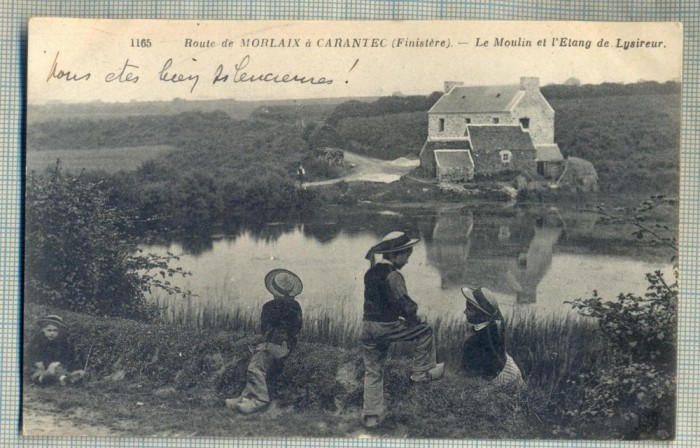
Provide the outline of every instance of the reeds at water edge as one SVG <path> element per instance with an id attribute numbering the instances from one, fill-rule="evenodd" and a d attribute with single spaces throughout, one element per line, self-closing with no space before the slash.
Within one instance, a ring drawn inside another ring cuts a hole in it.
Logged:
<path id="1" fill-rule="evenodd" d="M 529 383 L 534 383 L 551 398 L 563 388 L 565 382 L 573 379 L 591 366 L 605 361 L 605 352 L 600 350 L 599 335 L 594 323 L 573 314 L 539 316 L 533 312 L 523 314 L 517 313 L 506 317 L 507 352 L 514 358 Z M 160 318 L 164 321 L 203 330 L 241 331 L 247 333 L 259 332 L 260 311 L 263 300 L 253 304 L 243 303 L 237 294 L 231 292 L 217 295 L 216 301 L 209 298 L 205 300 L 195 296 L 180 298 L 168 296 L 154 296 L 151 302 L 161 310 Z M 322 308 L 304 312 L 303 326 L 299 337 L 299 341 L 325 344 L 346 349 L 358 349 L 362 325 L 361 314 L 347 311 L 345 306 L 337 309 Z M 436 333 L 437 356 L 440 362 L 446 362 L 449 369 L 458 370 L 461 362 L 462 347 L 466 334 L 466 323 L 464 315 L 454 316 L 441 316 L 430 321 Z M 392 347 L 391 356 L 411 356 L 411 343 L 399 343 Z"/>

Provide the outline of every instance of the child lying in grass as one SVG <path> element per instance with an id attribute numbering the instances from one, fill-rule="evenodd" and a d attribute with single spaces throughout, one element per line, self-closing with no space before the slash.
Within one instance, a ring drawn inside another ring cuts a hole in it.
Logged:
<path id="1" fill-rule="evenodd" d="M 76 383 L 83 379 L 85 373 L 84 370 L 74 370 L 75 354 L 73 346 L 67 336 L 68 328 L 61 317 L 54 315 L 49 315 L 38 320 L 37 324 L 41 330 L 30 340 L 27 350 L 26 364 L 29 368 L 30 379 L 34 383 L 43 385 L 57 383 L 63 386 Z"/>
<path id="2" fill-rule="evenodd" d="M 267 385 L 267 377 L 273 373 L 281 370 L 285 358 L 289 356 L 296 344 L 298 334 L 302 325 L 302 310 L 295 298 L 302 290 L 303 286 L 301 280 L 296 274 L 284 269 L 275 269 L 267 274 L 265 278 L 265 285 L 274 298 L 263 305 L 261 316 L 261 329 L 264 335 L 264 341 L 256 346 L 252 357 L 248 365 L 246 386 L 240 397 L 226 400 L 226 407 L 237 409 L 241 414 L 249 414 L 263 410 L 269 405 L 270 401 Z"/>

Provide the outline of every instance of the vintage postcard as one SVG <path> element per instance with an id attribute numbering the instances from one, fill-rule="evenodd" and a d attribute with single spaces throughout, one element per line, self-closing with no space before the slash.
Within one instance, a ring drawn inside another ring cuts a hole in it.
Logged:
<path id="1" fill-rule="evenodd" d="M 105 20 L 34 18 L 29 23 L 27 98 L 22 432 L 27 436 L 72 435 L 203 437 L 277 437 L 666 440 L 675 438 L 678 265 L 677 256 L 682 28 L 678 23 L 395 21 L 350 22 Z"/>

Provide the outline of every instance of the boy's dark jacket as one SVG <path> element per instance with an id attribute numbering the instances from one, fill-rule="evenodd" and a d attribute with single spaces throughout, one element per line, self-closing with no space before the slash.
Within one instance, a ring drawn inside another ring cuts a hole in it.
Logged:
<path id="1" fill-rule="evenodd" d="M 407 295 L 397 298 L 394 297 L 388 279 L 390 274 L 401 275 L 393 264 L 387 263 L 377 263 L 367 271 L 364 278 L 365 288 L 363 320 L 378 322 L 393 322 L 402 317 L 409 322 L 415 322 L 417 317 L 418 304 Z"/>
<path id="2" fill-rule="evenodd" d="M 53 340 L 47 339 L 41 332 L 34 335 L 29 342 L 26 352 L 26 360 L 25 365 L 31 369 L 38 362 L 42 362 L 47 369 L 49 364 L 55 362 L 60 362 L 63 367 L 67 370 L 74 370 L 75 364 L 75 353 L 73 345 L 66 335 L 61 334 Z"/>
<path id="3" fill-rule="evenodd" d="M 291 353 L 297 342 L 297 336 L 302 326 L 302 310 L 299 303 L 293 298 L 286 297 L 284 298 L 277 298 L 267 302 L 263 306 L 261 316 L 261 329 L 265 337 L 265 341 L 281 345 L 285 341 Z"/>

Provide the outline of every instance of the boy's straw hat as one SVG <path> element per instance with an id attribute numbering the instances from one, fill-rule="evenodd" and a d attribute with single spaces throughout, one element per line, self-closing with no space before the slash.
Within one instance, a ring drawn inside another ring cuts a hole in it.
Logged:
<path id="1" fill-rule="evenodd" d="M 265 276 L 265 285 L 268 291 L 276 297 L 294 297 L 300 294 L 303 288 L 302 280 L 297 275 L 290 271 L 285 269 L 274 269 Z"/>
<path id="2" fill-rule="evenodd" d="M 386 235 L 381 242 L 373 246 L 367 253 L 365 258 L 369 260 L 373 258 L 374 254 L 381 254 L 401 251 L 410 247 L 411 247 L 421 240 L 418 238 L 410 238 L 405 232 L 397 231 L 393 231 Z"/>
<path id="3" fill-rule="evenodd" d="M 47 325 L 55 325 L 62 328 L 68 328 L 61 317 L 56 315 L 48 315 L 48 316 L 41 318 L 37 320 L 37 324 L 41 329 Z"/>

